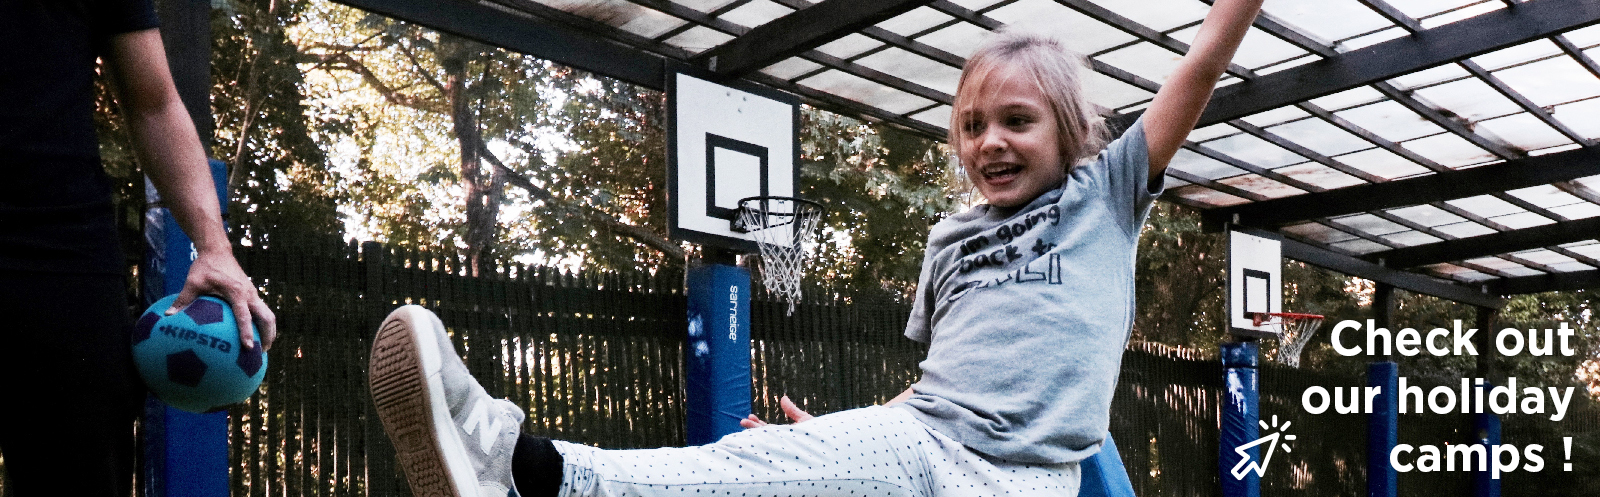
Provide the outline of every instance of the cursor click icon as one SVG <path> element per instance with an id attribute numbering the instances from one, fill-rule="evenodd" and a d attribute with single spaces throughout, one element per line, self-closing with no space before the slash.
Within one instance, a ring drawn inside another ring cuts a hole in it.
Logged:
<path id="1" fill-rule="evenodd" d="M 1265 421 L 1259 421 L 1261 429 L 1273 429 L 1277 430 L 1267 435 L 1233 449 L 1242 458 L 1231 470 L 1231 474 L 1237 479 L 1243 479 L 1252 469 L 1259 476 L 1263 476 L 1266 468 L 1279 445 L 1280 439 L 1285 442 L 1295 440 L 1297 436 L 1283 433 L 1289 429 L 1291 422 L 1285 422 L 1280 426 L 1275 414 L 1270 425 Z M 1264 451 L 1260 463 L 1252 461 L 1248 451 L 1263 444 L 1269 444 Z M 1291 446 L 1284 442 L 1283 446 L 1284 452 L 1292 452 Z"/>

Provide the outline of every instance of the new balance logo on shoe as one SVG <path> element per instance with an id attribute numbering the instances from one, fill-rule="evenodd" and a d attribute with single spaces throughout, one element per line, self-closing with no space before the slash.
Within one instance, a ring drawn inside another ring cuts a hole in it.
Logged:
<path id="1" fill-rule="evenodd" d="M 493 403 L 491 398 L 483 397 L 478 400 L 462 424 L 462 429 L 468 436 L 479 430 L 479 445 L 484 454 L 488 454 L 503 428 L 504 417 L 490 415 L 493 411 Z"/>

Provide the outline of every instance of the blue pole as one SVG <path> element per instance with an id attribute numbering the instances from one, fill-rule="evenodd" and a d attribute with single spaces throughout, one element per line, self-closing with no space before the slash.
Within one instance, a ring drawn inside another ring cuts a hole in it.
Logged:
<path id="1" fill-rule="evenodd" d="M 740 431 L 739 422 L 751 413 L 750 334 L 750 273 L 743 268 L 721 264 L 706 264 L 689 269 L 687 281 L 689 330 L 686 354 L 687 441 L 690 446 L 711 443 L 730 433 Z"/>
<path id="2" fill-rule="evenodd" d="M 1496 413 L 1490 412 L 1483 412 L 1474 415 L 1475 436 L 1476 443 L 1484 446 L 1484 453 L 1493 456 L 1493 446 L 1501 444 L 1501 421 Z M 1474 478 L 1475 497 L 1501 497 L 1501 480 L 1492 478 L 1492 471 L 1475 471 Z M 1487 398 L 1488 391 L 1492 385 L 1487 383 L 1476 387 L 1482 390 L 1480 394 Z"/>
<path id="3" fill-rule="evenodd" d="M 226 412 L 198 414 L 172 408 L 149 395 L 141 426 L 144 457 L 142 495 L 149 497 L 222 497 L 229 495 L 228 447 L 228 416 Z M 146 211 L 145 235 L 147 251 L 143 282 L 146 306 L 167 295 L 180 291 L 196 254 L 193 243 L 177 224 L 170 211 L 161 207 L 152 207 Z M 210 168 L 224 215 L 228 204 L 226 192 L 227 170 L 225 163 L 211 159 Z M 147 180 L 147 199 L 151 205 L 160 205 L 160 197 Z"/>
<path id="4" fill-rule="evenodd" d="M 1367 453 L 1368 497 L 1395 497 L 1397 493 L 1397 473 L 1390 463 L 1390 454 L 1398 442 L 1398 365 L 1393 362 L 1369 362 L 1367 374 L 1369 387 L 1380 387 L 1380 393 L 1374 397 L 1373 410 L 1368 416 L 1368 455 Z"/>
<path id="5" fill-rule="evenodd" d="M 1221 410 L 1220 475 L 1224 497 L 1260 497 L 1260 476 L 1254 471 L 1249 471 L 1236 478 L 1233 469 L 1243 461 L 1261 462 L 1260 446 L 1248 448 L 1245 455 L 1240 455 L 1235 449 L 1259 439 L 1259 423 L 1258 344 L 1252 341 L 1223 343 L 1221 353 L 1224 369 L 1224 397 Z"/>

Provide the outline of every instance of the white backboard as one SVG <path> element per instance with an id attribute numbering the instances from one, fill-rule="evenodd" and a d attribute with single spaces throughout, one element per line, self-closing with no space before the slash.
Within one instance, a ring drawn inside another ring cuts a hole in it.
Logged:
<path id="1" fill-rule="evenodd" d="M 1281 242 L 1276 239 L 1229 230 L 1228 316 L 1230 332 L 1243 335 L 1257 336 L 1276 331 L 1268 326 L 1255 326 L 1248 313 L 1282 312 L 1282 265 Z"/>
<path id="2" fill-rule="evenodd" d="M 670 237 L 677 239 L 746 251 L 756 250 L 748 234 L 732 231 L 731 224 L 740 199 L 755 196 L 797 196 L 798 166 L 798 100 L 792 96 L 744 83 L 726 86 L 684 73 L 675 73 L 670 77 L 669 170 Z"/>

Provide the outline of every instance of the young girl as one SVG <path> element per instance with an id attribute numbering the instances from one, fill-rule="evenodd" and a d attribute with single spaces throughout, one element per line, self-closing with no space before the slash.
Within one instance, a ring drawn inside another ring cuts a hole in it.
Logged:
<path id="1" fill-rule="evenodd" d="M 887 404 L 812 418 L 785 402 L 785 410 L 798 424 L 776 426 L 750 417 L 746 430 L 701 447 L 614 451 L 519 435 L 522 411 L 507 401 L 491 399 L 467 373 L 437 318 L 418 306 L 403 307 L 388 317 L 374 342 L 372 396 L 417 495 L 766 495 L 879 496 L 1076 495 L 1079 483 L 1078 462 L 1098 452 L 1107 430 L 1111 399 L 1134 312 L 1133 270 L 1137 240 L 1149 209 L 1162 187 L 1162 173 L 1201 114 L 1214 86 L 1260 8 L 1261 0 L 1218 0 L 1207 17 L 1192 48 L 1140 119 L 1101 152 L 1103 130 L 1078 81 L 1080 61 L 1047 37 L 1009 32 L 997 34 L 967 61 L 955 99 L 949 139 L 967 173 L 987 202 L 933 227 L 906 336 L 931 344 L 921 380 Z"/>

